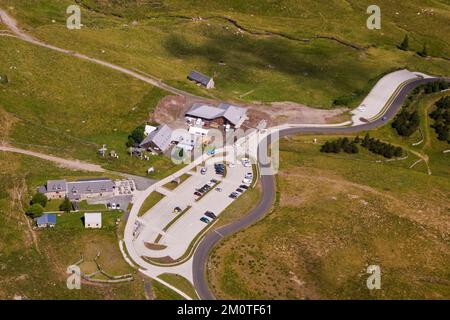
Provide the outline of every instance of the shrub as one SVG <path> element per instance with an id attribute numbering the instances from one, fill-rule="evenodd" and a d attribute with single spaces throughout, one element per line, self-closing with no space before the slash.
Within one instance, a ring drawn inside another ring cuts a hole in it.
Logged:
<path id="1" fill-rule="evenodd" d="M 68 199 L 70 198 L 65 197 L 64 201 L 61 204 L 59 208 L 62 211 L 69 213 L 72 209 L 72 205 L 70 200 Z"/>
<path id="2" fill-rule="evenodd" d="M 409 50 L 409 38 L 408 34 L 406 34 L 403 41 L 402 42 L 399 46 L 398 48 L 405 51 Z"/>
<path id="3" fill-rule="evenodd" d="M 8 79 L 7 75 L 3 74 L 0 74 L 0 84 L 7 84 L 9 83 L 9 79 Z"/>
<path id="4" fill-rule="evenodd" d="M 43 214 L 44 210 L 44 208 L 39 204 L 37 203 L 32 205 L 26 210 L 26 214 L 32 218 L 34 219 L 35 218 L 39 217 Z"/>
<path id="5" fill-rule="evenodd" d="M 47 203 L 48 200 L 45 194 L 38 192 L 33 196 L 31 201 L 31 205 L 35 204 L 39 204 L 43 207 L 45 207 Z"/>

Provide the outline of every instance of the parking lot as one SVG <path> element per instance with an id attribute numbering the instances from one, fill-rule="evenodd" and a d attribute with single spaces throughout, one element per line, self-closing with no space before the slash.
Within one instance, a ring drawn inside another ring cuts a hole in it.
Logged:
<path id="1" fill-rule="evenodd" d="M 163 257 L 170 256 L 173 260 L 180 257 L 186 252 L 193 239 L 214 221 L 213 216 L 218 216 L 237 198 L 247 190 L 240 187 L 240 193 L 236 191 L 242 184 L 247 175 L 247 186 L 251 183 L 252 179 L 249 175 L 253 174 L 251 165 L 246 163 L 246 167 L 240 162 L 232 166 L 227 166 L 224 170 L 212 164 L 206 167 L 206 171 L 197 168 L 197 172 L 191 172 L 192 176 L 173 191 L 165 190 L 158 190 L 166 196 L 139 219 L 145 224 L 135 243 L 136 248 L 141 255 L 151 257 Z M 159 245 L 167 246 L 162 250 L 149 250 L 144 243 L 155 243 L 155 239 Z M 180 207 L 182 213 L 173 213 L 175 207 Z M 208 211 L 214 213 L 208 217 L 204 213 Z M 225 178 L 216 172 L 226 174 Z M 234 198 L 229 196 L 234 192 L 236 193 Z M 173 220 L 182 214 L 174 223 Z"/>

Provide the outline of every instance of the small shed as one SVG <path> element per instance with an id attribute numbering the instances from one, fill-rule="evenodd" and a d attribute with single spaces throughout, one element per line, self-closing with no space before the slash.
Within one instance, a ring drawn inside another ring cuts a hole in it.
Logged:
<path id="1" fill-rule="evenodd" d="M 56 224 L 56 214 L 44 214 L 36 219 L 37 226 L 40 228 L 54 227 Z"/>
<path id="2" fill-rule="evenodd" d="M 191 71 L 188 76 L 188 80 L 196 82 L 196 83 L 205 87 L 208 89 L 213 89 L 215 86 L 214 79 L 211 77 L 209 77 L 197 71 Z"/>
<path id="3" fill-rule="evenodd" d="M 85 228 L 91 228 L 98 229 L 102 227 L 102 214 L 100 213 L 86 213 L 85 212 L 84 217 Z"/>

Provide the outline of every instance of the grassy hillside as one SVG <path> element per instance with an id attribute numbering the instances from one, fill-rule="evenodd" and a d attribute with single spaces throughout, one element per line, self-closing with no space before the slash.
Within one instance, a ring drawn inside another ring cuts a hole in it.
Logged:
<path id="1" fill-rule="evenodd" d="M 410 1 L 405 5 L 381 0 L 382 16 L 382 30 L 372 31 L 366 28 L 366 3 L 359 1 L 328 1 L 324 4 L 316 1 L 219 1 L 209 2 L 168 0 L 164 1 L 115 1 L 83 0 L 82 21 L 85 27 L 79 31 L 68 31 L 65 27 L 65 8 L 71 1 L 55 1 L 40 0 L 37 7 L 34 1 L 20 1 L 2 0 L 3 7 L 14 6 L 10 13 L 19 19 L 24 27 L 41 39 L 61 46 L 78 50 L 93 56 L 147 72 L 177 87 L 207 96 L 212 94 L 218 98 L 248 102 L 255 101 L 271 102 L 288 100 L 329 109 L 336 98 L 351 95 L 350 105 L 356 105 L 371 87 L 369 82 L 389 71 L 405 67 L 438 75 L 450 74 L 450 62 L 444 58 L 450 58 L 450 49 L 446 36 L 450 30 L 447 22 L 450 18 L 448 5 L 443 1 Z M 207 92 L 186 81 L 186 75 L 194 68 L 216 77 L 217 89 Z M 396 47 L 402 40 L 406 32 L 410 35 L 411 52 L 400 51 Z M 437 58 L 421 58 L 415 53 L 427 42 L 429 54 Z M 236 26 L 225 18 L 231 19 L 249 32 L 240 32 Z M 190 18 L 202 16 L 201 22 Z"/>
<path id="2" fill-rule="evenodd" d="M 430 95 L 418 102 L 425 138 L 424 144 L 414 147 L 410 146 L 418 137 L 404 138 L 397 137 L 390 126 L 371 132 L 372 136 L 400 145 L 408 152 L 408 159 L 389 162 L 362 149 L 358 155 L 341 154 L 335 155 L 319 153 L 320 143 L 336 137 L 317 137 L 319 144 L 313 144 L 311 136 L 286 138 L 281 141 L 281 168 L 277 179 L 278 193 L 273 211 L 264 219 L 252 227 L 225 240 L 214 250 L 210 260 L 212 268 L 208 275 L 216 296 L 220 298 L 275 299 L 449 299 L 450 223 L 449 216 L 450 178 L 447 154 L 441 153 L 449 147 L 435 138 L 425 115 L 440 95 Z M 370 291 L 366 288 L 366 267 L 373 264 L 380 265 L 382 274 L 382 290 Z M 411 165 L 419 159 L 417 152 L 428 159 L 432 175 L 428 175 L 424 163 L 409 169 Z"/>
<path id="3" fill-rule="evenodd" d="M 0 108 L 8 113 L 10 119 L 14 119 L 13 124 L 9 129 L 8 142 L 26 149 L 35 149 L 47 153 L 97 162 L 110 169 L 144 175 L 148 167 L 154 166 L 157 171 L 154 177 L 162 176 L 175 168 L 168 158 L 154 156 L 150 162 L 129 158 L 125 144 L 128 136 L 134 128 L 145 122 L 159 101 L 166 93 L 158 89 L 103 67 L 56 53 L 50 50 L 34 46 L 12 38 L 0 37 L 0 44 L 2 51 L 0 58 L 0 70 L 4 70 L 9 80 L 8 85 L 0 85 Z M 115 150 L 120 156 L 119 160 L 104 159 L 97 156 L 97 151 L 105 143 L 109 150 Z"/>
<path id="4" fill-rule="evenodd" d="M 68 266 L 78 261 L 81 253 L 87 262 L 82 268 L 82 272 L 89 272 L 88 264 L 93 265 L 93 258 L 100 252 L 99 262 L 106 271 L 116 275 L 134 272 L 123 259 L 119 250 L 114 219 L 121 215 L 116 213 L 105 213 L 104 220 L 105 228 L 97 231 L 85 230 L 80 219 L 80 214 L 73 214 L 57 217 L 57 226 L 52 230 L 33 230 L 28 224 L 32 222 L 24 215 L 24 210 L 36 188 L 48 179 L 92 177 L 92 174 L 63 170 L 46 162 L 22 156 L 0 153 L 0 165 L 2 169 L 0 175 L 0 250 L 1 262 L 0 299 L 12 299 L 16 296 L 29 299 L 144 299 L 143 285 L 139 280 L 128 283 L 115 285 L 90 285 L 82 283 L 82 290 L 68 290 L 66 286 L 66 270 Z"/>

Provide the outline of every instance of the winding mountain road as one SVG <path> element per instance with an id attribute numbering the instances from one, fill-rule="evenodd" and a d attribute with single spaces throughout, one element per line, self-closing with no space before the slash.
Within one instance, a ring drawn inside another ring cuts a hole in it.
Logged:
<path id="1" fill-rule="evenodd" d="M 206 274 L 209 254 L 216 244 L 224 238 L 240 231 L 250 226 L 261 219 L 268 213 L 271 208 L 275 198 L 276 186 L 274 176 L 267 176 L 261 176 L 262 195 L 259 202 L 253 210 L 243 218 L 218 229 L 212 229 L 202 240 L 195 251 L 193 263 L 193 278 L 195 288 L 200 298 L 206 300 L 211 300 L 215 298 L 209 287 Z M 427 79 L 420 79 L 410 83 L 401 90 L 383 116 L 372 122 L 356 126 L 340 127 L 298 127 L 282 130 L 278 133 L 280 138 L 286 136 L 302 133 L 335 134 L 344 134 L 353 133 L 370 130 L 385 125 L 389 119 L 393 118 L 401 107 L 408 93 L 418 86 L 428 82 L 436 81 L 439 78 L 429 78 Z M 259 159 L 260 163 L 268 163 L 263 159 Z M 267 143 L 264 139 L 260 145 Z"/>

